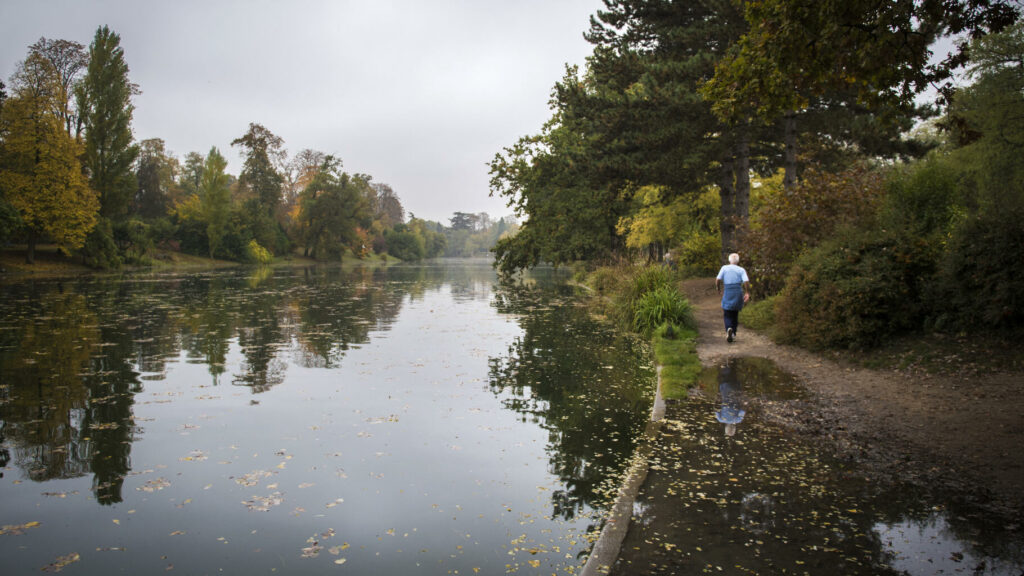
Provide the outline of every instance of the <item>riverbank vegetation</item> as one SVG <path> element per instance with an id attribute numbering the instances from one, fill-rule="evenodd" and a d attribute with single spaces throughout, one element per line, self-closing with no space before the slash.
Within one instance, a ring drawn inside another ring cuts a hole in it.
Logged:
<path id="1" fill-rule="evenodd" d="M 714 274 L 729 252 L 740 252 L 759 304 L 747 311 L 744 322 L 755 322 L 780 340 L 816 349 L 871 349 L 908 334 L 993 332 L 1012 334 L 1024 327 L 1024 282 L 1011 263 L 1024 249 L 1024 96 L 1024 35 L 1018 3 L 957 1 L 936 9 L 931 3 L 903 0 L 878 8 L 877 3 L 825 0 L 813 6 L 782 0 L 737 5 L 731 2 L 656 3 L 643 0 L 618 0 L 597 12 L 585 37 L 595 46 L 584 70 L 570 67 L 553 89 L 552 115 L 539 134 L 525 137 L 498 153 L 490 164 L 492 194 L 506 197 L 524 223 L 518 234 L 497 242 L 497 267 L 505 274 L 541 263 L 660 261 L 667 251 L 679 269 L 694 274 Z M 597 273 L 597 289 L 612 273 Z"/>
<path id="2" fill-rule="evenodd" d="M 0 247 L 13 245 L 32 270 L 56 266 L 104 269 L 154 265 L 169 252 L 263 265 L 276 259 L 302 257 L 321 262 L 388 254 L 402 260 L 485 254 L 501 236 L 516 233 L 515 218 L 492 219 L 488 214 L 454 213 L 449 226 L 407 215 L 397 193 L 388 184 L 375 181 L 371 175 L 343 171 L 341 158 L 309 148 L 290 155 L 282 138 L 255 121 L 229 145 L 240 150 L 245 161 L 238 176 L 227 173 L 227 159 L 216 145 L 204 153 L 190 152 L 179 160 L 158 137 L 135 142 L 131 127 L 137 85 L 132 83 L 119 35 L 103 25 L 88 48 L 77 42 L 42 38 L 31 46 L 6 85 L 0 81 Z M 37 246 L 55 246 L 67 261 L 47 256 L 36 266 Z"/>
<path id="3" fill-rule="evenodd" d="M 595 308 L 610 319 L 623 331 L 634 332 L 650 340 L 655 362 L 659 367 L 663 395 L 667 398 L 684 398 L 700 373 L 701 365 L 696 353 L 696 324 L 691 305 L 678 289 L 678 275 L 668 268 L 660 265 L 643 266 L 608 266 L 598 268 L 589 272 L 582 266 L 575 272 L 576 279 L 592 289 Z"/>

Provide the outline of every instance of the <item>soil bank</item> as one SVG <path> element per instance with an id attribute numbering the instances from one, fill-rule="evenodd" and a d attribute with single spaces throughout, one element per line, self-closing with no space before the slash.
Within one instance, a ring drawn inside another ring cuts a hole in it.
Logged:
<path id="1" fill-rule="evenodd" d="M 777 344 L 741 325 L 737 342 L 726 342 L 719 298 L 712 279 L 687 280 L 681 286 L 694 307 L 699 329 L 697 352 L 705 366 L 730 357 L 761 357 L 771 359 L 782 369 L 793 374 L 808 393 L 809 398 L 763 407 L 771 419 L 798 433 L 822 442 L 823 447 L 879 476 L 947 493 L 957 493 L 973 504 L 1008 518 L 1019 527 L 1024 526 L 1024 376 L 1019 372 L 967 372 L 948 374 L 930 374 L 919 371 L 867 369 L 797 348 Z"/>

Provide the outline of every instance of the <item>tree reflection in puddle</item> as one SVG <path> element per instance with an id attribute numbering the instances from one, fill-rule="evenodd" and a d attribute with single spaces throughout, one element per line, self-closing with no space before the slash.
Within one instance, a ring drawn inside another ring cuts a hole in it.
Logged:
<path id="1" fill-rule="evenodd" d="M 742 358 L 706 369 L 692 398 L 670 406 L 652 457 L 650 474 L 634 510 L 634 517 L 613 574 L 688 574 L 706 572 L 729 574 L 1020 574 L 1024 564 L 1021 543 L 983 517 L 961 518 L 955 526 L 945 521 L 949 516 L 937 512 L 953 505 L 932 500 L 902 486 L 881 485 L 847 463 L 825 456 L 820 449 L 765 421 L 758 407 L 801 396 L 795 380 L 766 359 Z"/>

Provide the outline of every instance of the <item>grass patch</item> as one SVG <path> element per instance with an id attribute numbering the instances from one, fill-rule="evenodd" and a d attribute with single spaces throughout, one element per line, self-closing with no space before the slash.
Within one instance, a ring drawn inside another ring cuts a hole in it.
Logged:
<path id="1" fill-rule="evenodd" d="M 702 369 L 701 363 L 696 352 L 696 343 L 697 333 L 694 329 L 673 327 L 669 331 L 669 324 L 665 324 L 655 332 L 652 343 L 656 362 L 662 367 L 661 372 L 662 395 L 668 399 L 676 399 L 687 398 L 689 390 L 694 384 Z"/>

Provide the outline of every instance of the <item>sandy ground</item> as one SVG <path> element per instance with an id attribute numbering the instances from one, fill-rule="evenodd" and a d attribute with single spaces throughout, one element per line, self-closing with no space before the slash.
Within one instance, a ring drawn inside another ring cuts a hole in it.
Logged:
<path id="1" fill-rule="evenodd" d="M 819 439 L 843 458 L 854 460 L 876 473 L 933 489 L 953 492 L 1024 524 L 1024 373 L 1004 373 L 973 375 L 946 375 L 908 374 L 891 370 L 872 370 L 843 364 L 798 348 L 774 344 L 767 338 L 741 326 L 736 342 L 726 343 L 719 298 L 710 279 L 684 281 L 683 288 L 694 307 L 699 325 L 698 354 L 705 365 L 730 357 L 762 357 L 774 360 L 779 367 L 793 374 L 809 393 L 809 399 L 769 406 L 770 417 L 800 433 Z"/>

